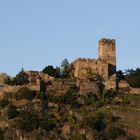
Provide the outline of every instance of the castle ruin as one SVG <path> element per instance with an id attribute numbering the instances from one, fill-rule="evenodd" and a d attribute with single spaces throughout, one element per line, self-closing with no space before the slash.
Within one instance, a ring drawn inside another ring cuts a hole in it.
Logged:
<path id="1" fill-rule="evenodd" d="M 83 58 L 79 58 L 74 61 L 73 63 L 75 71 L 74 72 L 74 76 L 80 79 L 87 79 L 87 71 L 89 68 L 91 73 L 96 74 L 103 83 L 104 84 L 106 89 L 111 89 L 109 88 L 116 89 L 116 41 L 113 39 L 108 39 L 104 38 L 100 40 L 99 39 L 98 46 L 99 46 L 98 51 L 98 59 Z"/>

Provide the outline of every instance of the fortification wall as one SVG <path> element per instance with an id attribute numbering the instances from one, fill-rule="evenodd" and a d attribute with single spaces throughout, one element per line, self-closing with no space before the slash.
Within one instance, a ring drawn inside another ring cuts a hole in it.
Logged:
<path id="1" fill-rule="evenodd" d="M 97 61 L 94 59 L 80 59 L 82 58 L 78 59 L 75 61 L 73 63 L 75 70 L 74 75 L 79 78 L 81 79 L 85 79 L 86 77 L 88 67 L 89 68 L 91 68 L 93 72 L 97 73 L 98 72 L 98 68 Z"/>
<path id="2" fill-rule="evenodd" d="M 104 39 L 99 40 L 98 46 L 99 44 L 98 53 L 98 59 L 106 61 L 108 63 L 114 65 L 112 66 L 116 66 L 116 41 L 113 39 L 108 39 L 102 38 Z"/>

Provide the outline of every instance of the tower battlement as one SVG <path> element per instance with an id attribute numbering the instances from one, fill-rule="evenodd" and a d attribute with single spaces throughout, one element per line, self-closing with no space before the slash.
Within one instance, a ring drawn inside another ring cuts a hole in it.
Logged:
<path id="1" fill-rule="evenodd" d="M 106 45 L 104 44 L 109 45 L 115 45 L 116 44 L 116 40 L 115 39 L 111 39 L 103 38 L 99 40 L 99 46 L 102 45 Z"/>

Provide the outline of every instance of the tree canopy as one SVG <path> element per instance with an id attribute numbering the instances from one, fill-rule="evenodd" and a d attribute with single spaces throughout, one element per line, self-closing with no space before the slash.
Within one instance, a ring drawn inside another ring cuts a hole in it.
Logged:
<path id="1" fill-rule="evenodd" d="M 126 72 L 126 74 L 125 78 L 129 84 L 133 87 L 140 87 L 140 68 L 135 69 L 137 70 L 132 69 L 128 69 Z"/>

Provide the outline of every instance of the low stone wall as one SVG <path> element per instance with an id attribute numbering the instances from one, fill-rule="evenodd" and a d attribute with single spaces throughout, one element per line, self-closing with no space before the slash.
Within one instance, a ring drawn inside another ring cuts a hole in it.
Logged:
<path id="1" fill-rule="evenodd" d="M 99 90 L 96 84 L 92 82 L 87 82 L 89 81 L 85 82 L 87 81 L 83 82 L 80 84 L 80 94 L 84 94 L 92 92 L 93 93 L 98 93 L 99 91 Z"/>
<path id="2" fill-rule="evenodd" d="M 133 88 L 129 85 L 127 81 L 123 80 L 121 80 L 118 84 L 119 90 L 122 91 L 127 92 L 131 94 L 140 94 L 140 88 Z"/>
<path id="3" fill-rule="evenodd" d="M 130 89 L 129 93 L 134 94 L 140 94 L 140 88 L 130 88 Z"/>

